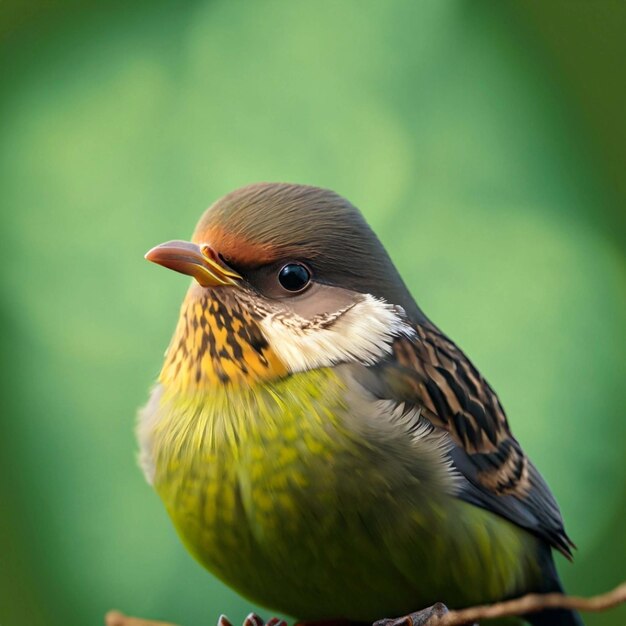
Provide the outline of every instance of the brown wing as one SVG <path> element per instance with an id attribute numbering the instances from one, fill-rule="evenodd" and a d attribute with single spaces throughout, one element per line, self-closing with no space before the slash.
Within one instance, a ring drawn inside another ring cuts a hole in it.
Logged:
<path id="1" fill-rule="evenodd" d="M 548 487 L 511 432 L 505 413 L 494 391 L 460 349 L 431 323 L 426 321 L 415 326 L 416 334 L 413 338 L 399 337 L 394 343 L 392 357 L 370 369 L 375 390 L 378 395 L 414 405 L 421 409 L 421 415 L 434 425 L 448 431 L 456 446 L 450 453 L 455 466 L 467 480 L 460 497 L 477 505 L 490 509 L 545 538 L 549 543 L 569 557 L 573 545 L 565 533 L 559 509 Z"/>
<path id="2" fill-rule="evenodd" d="M 406 370 L 407 376 L 403 382 L 411 387 L 414 394 L 423 402 L 423 415 L 435 425 L 447 430 L 456 442 L 471 456 L 478 469 L 476 478 L 480 484 L 499 495 L 512 494 L 522 497 L 528 493 L 529 485 L 528 459 L 510 431 L 505 413 L 494 391 L 457 346 L 433 326 L 416 326 L 417 339 L 399 338 L 394 344 L 395 361 Z"/>

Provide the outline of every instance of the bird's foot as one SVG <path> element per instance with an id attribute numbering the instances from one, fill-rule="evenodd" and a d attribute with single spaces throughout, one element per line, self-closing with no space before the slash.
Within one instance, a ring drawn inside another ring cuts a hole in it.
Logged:
<path id="1" fill-rule="evenodd" d="M 286 621 L 276 617 L 270 618 L 267 622 L 255 613 L 251 613 L 246 616 L 243 622 L 242 626 L 288 626 Z M 224 615 L 220 615 L 217 626 L 233 626 L 229 619 Z"/>
<path id="2" fill-rule="evenodd" d="M 448 608 L 442 603 L 437 603 L 427 608 L 395 619 L 382 619 L 374 622 L 373 626 L 437 626 L 445 615 L 449 613 Z"/>

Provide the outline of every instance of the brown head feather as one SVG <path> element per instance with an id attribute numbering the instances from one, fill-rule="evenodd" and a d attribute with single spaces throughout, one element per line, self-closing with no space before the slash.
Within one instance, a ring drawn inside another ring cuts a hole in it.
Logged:
<path id="1" fill-rule="evenodd" d="M 404 307 L 411 317 L 421 318 L 422 315 L 384 248 L 357 208 L 333 191 L 309 186 L 284 183 L 259 183 L 244 187 L 226 195 L 210 207 L 201 218 L 193 237 L 196 242 L 208 243 L 235 268 L 250 268 L 278 261 L 297 260 L 304 261 L 311 265 L 318 280 L 363 293 L 368 293 Z"/>

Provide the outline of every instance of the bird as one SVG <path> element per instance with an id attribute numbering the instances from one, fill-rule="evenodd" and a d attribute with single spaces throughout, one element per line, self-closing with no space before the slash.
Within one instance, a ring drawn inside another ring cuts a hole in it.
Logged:
<path id="1" fill-rule="evenodd" d="M 525 594 L 563 591 L 552 553 L 557 550 L 571 560 L 574 544 L 565 532 L 560 510 L 545 481 L 514 436 L 497 394 L 460 348 L 437 327 L 419 307 L 380 240 L 355 205 L 331 190 L 291 183 L 254 183 L 229 193 L 211 205 L 201 217 L 190 241 L 172 240 L 152 248 L 145 256 L 149 261 L 192 277 L 159 377 L 138 419 L 139 462 L 148 482 L 155 488 L 187 550 L 209 571 L 250 601 L 295 618 L 300 622 L 363 623 L 386 617 L 417 624 L 422 610 L 439 602 L 452 609 L 499 601 Z M 522 617 L 534 626 L 581 626 L 580 615 L 570 610 L 547 610 Z"/>

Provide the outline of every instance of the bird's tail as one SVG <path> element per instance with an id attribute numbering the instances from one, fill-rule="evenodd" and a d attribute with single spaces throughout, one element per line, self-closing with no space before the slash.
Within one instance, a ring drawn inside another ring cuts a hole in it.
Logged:
<path id="1" fill-rule="evenodd" d="M 575 610 L 561 609 L 551 609 L 525 615 L 524 619 L 533 626 L 584 626 L 584 623 L 579 613 Z M 543 554 L 543 566 L 542 568 L 543 582 L 541 586 L 537 591 L 541 593 L 564 593 L 550 548 L 545 546 L 546 550 Z"/>
<path id="2" fill-rule="evenodd" d="M 557 609 L 550 610 L 546 610 L 536 613 L 525 615 L 524 619 L 533 626 L 585 626 L 579 613 L 573 610 Z"/>

